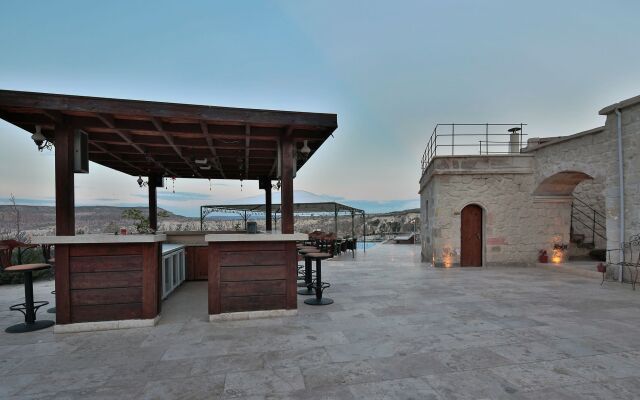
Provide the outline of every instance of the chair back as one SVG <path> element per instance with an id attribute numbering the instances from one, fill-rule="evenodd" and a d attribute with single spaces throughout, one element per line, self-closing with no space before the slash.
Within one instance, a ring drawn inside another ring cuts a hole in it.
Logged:
<path id="1" fill-rule="evenodd" d="M 11 266 L 11 257 L 13 248 L 9 247 L 10 246 L 0 244 L 0 266 L 1 270 L 4 270 L 4 268 Z"/>

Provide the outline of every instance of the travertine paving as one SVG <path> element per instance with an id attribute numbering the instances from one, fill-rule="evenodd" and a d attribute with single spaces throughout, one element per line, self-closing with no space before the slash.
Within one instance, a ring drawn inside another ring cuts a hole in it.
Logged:
<path id="1" fill-rule="evenodd" d="M 199 399 L 203 398 L 294 399 L 635 399 L 640 397 L 640 293 L 611 282 L 601 288 L 597 280 L 532 268 L 436 269 L 419 262 L 419 246 L 406 245 L 380 245 L 353 259 L 348 257 L 324 263 L 323 278 L 333 284 L 326 294 L 336 301 L 332 306 L 314 307 L 300 303 L 297 317 L 213 323 L 206 322 L 206 283 L 190 283 L 179 289 L 163 306 L 163 321 L 155 328 L 58 335 L 49 330 L 21 335 L 0 333 L 0 398 L 119 399 Z M 0 287 L 0 315 L 3 327 L 19 321 L 19 316 L 6 310 L 23 296 L 21 286 Z M 36 298 L 51 298 L 52 282 L 36 283 Z"/>

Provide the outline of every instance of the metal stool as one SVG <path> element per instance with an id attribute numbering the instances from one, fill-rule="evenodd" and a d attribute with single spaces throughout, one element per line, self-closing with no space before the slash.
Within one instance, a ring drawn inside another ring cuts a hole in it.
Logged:
<path id="1" fill-rule="evenodd" d="M 310 305 L 328 305 L 333 303 L 334 301 L 329 298 L 323 297 L 323 291 L 331 286 L 328 282 L 322 282 L 321 273 L 321 260 L 330 258 L 333 256 L 328 253 L 310 253 L 305 256 L 311 260 L 316 260 L 316 278 L 314 282 L 315 298 L 310 298 L 305 300 L 304 303 Z"/>
<path id="2" fill-rule="evenodd" d="M 5 329 L 6 333 L 19 333 L 35 331 L 53 326 L 55 321 L 45 320 L 36 321 L 36 313 L 39 308 L 50 303 L 46 301 L 38 301 L 34 302 L 33 291 L 33 271 L 48 269 L 52 266 L 48 264 L 23 264 L 11 266 L 5 268 L 5 272 L 23 272 L 25 281 L 25 303 L 16 304 L 11 306 L 10 310 L 15 311 L 19 311 L 23 313 L 25 317 L 25 322 L 11 326 Z"/>
<path id="3" fill-rule="evenodd" d="M 304 289 L 300 289 L 297 293 L 300 295 L 314 295 L 313 283 L 313 279 L 312 260 L 307 256 L 310 254 L 314 254 L 319 253 L 319 250 L 314 247 L 310 247 L 310 248 L 298 250 L 304 256 L 305 262 L 305 267 L 304 282 L 301 281 L 302 285 L 298 284 L 299 287 L 305 287 Z"/>
<path id="4" fill-rule="evenodd" d="M 55 258 L 50 258 L 47 262 L 52 266 L 52 270 L 54 273 L 54 280 L 55 278 Z M 56 307 L 52 307 L 48 309 L 47 308 L 47 313 L 55 314 L 56 312 Z M 50 292 L 54 295 L 56 294 L 56 291 L 54 290 Z"/>

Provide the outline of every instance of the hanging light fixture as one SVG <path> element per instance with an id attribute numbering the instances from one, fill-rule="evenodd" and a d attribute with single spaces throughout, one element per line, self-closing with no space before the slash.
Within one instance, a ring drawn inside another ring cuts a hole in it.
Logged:
<path id="1" fill-rule="evenodd" d="M 306 158 L 308 157 L 311 151 L 311 149 L 308 145 L 308 140 L 304 140 L 304 143 L 302 148 L 300 149 L 300 153 Z"/>
<path id="2" fill-rule="evenodd" d="M 146 186 L 148 186 L 148 182 L 144 182 L 144 181 L 140 175 L 137 180 L 137 182 L 140 188 L 142 188 Z"/>
<path id="3" fill-rule="evenodd" d="M 39 151 L 43 151 L 45 148 L 49 150 L 53 149 L 52 148 L 52 143 L 48 141 L 46 137 L 41 133 L 41 127 L 40 125 L 36 125 L 36 131 L 31 137 L 32 141 L 33 140 L 37 147 Z"/>

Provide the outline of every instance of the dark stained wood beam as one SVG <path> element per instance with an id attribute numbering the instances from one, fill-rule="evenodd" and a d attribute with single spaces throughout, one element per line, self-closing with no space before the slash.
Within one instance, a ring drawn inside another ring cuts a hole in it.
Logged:
<path id="1" fill-rule="evenodd" d="M 221 166 L 215 147 L 213 146 L 213 142 L 209 134 L 208 124 L 204 122 L 200 122 L 201 131 L 204 136 L 208 146 L 213 158 L 213 162 L 214 166 L 218 169 L 224 180 L 225 174 Z"/>
<path id="2" fill-rule="evenodd" d="M 63 115 L 61 112 L 53 110 L 43 110 L 43 114 L 45 115 L 54 122 L 54 123 L 59 124 L 63 123 Z"/>
<path id="3" fill-rule="evenodd" d="M 294 143 L 290 138 L 283 138 L 282 143 L 281 160 L 281 227 L 282 233 L 287 234 L 294 233 L 293 204 L 293 175 L 295 166 L 293 157 Z"/>
<path id="4" fill-rule="evenodd" d="M 56 235 L 61 236 L 75 236 L 75 207 L 74 174 L 73 170 L 74 166 L 74 128 L 68 123 L 58 124 L 55 133 L 55 171 L 56 225 Z"/>
<path id="5" fill-rule="evenodd" d="M 171 174 L 175 176 L 178 175 L 166 168 L 160 163 L 158 162 L 142 148 L 134 142 L 132 140 L 130 134 L 114 128 L 114 120 L 112 116 L 103 114 L 97 114 L 97 117 L 107 126 L 115 130 L 116 134 L 122 138 L 125 142 L 142 154 L 149 158 L 158 168 Z"/>
<path id="6" fill-rule="evenodd" d="M 98 143 L 94 142 L 91 142 L 91 145 L 97 148 L 104 153 L 108 154 L 109 155 L 119 161 L 129 166 L 138 171 L 139 175 L 146 175 L 146 172 L 140 169 L 136 166 L 125 160 L 119 156 L 111 152 L 102 146 Z"/>
<path id="7" fill-rule="evenodd" d="M 202 178 L 202 176 L 199 171 L 197 167 L 193 163 L 193 162 L 183 155 L 182 151 L 176 146 L 172 137 L 164 131 L 161 121 L 153 117 L 151 120 L 158 131 L 172 148 L 179 157 L 183 159 L 186 164 L 191 168 L 195 176 Z"/>
<path id="8" fill-rule="evenodd" d="M 300 126 L 321 127 L 333 130 L 337 127 L 337 118 L 335 114 L 312 113 L 223 107 L 120 99 L 104 98 L 18 91 L 0 90 L 0 106 L 32 108 L 55 110 L 62 112 L 79 112 L 137 116 L 144 117 L 169 118 L 199 121 L 203 120 L 215 123 L 230 123 L 272 126 Z"/>
<path id="9" fill-rule="evenodd" d="M 250 147 L 251 133 L 251 129 L 250 125 L 246 125 L 245 128 L 245 161 L 244 165 L 245 169 L 244 174 L 248 179 L 249 176 L 249 157 Z"/>
<path id="10" fill-rule="evenodd" d="M 149 225 L 154 232 L 157 231 L 158 226 L 157 223 L 157 189 L 155 185 L 156 177 L 157 175 L 151 173 L 148 177 L 148 191 Z"/>

